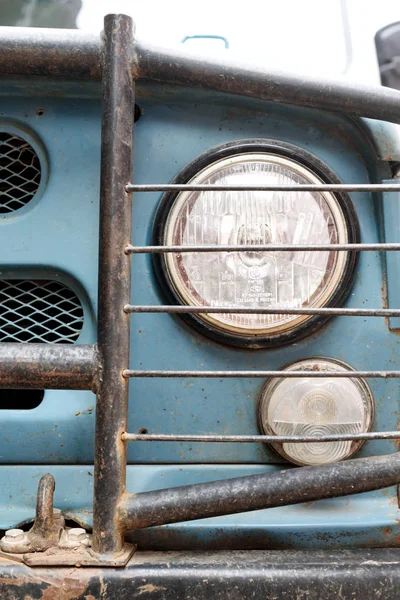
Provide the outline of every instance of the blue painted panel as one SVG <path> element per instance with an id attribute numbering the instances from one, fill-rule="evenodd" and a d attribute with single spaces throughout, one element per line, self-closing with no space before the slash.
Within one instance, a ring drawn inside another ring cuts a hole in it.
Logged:
<path id="1" fill-rule="evenodd" d="M 339 117 L 279 107 L 275 107 L 250 115 L 247 107 L 230 105 L 229 111 L 221 98 L 214 98 L 211 106 L 207 98 L 198 94 L 191 105 L 173 104 L 167 91 L 154 106 L 147 108 L 144 102 L 144 114 L 136 129 L 136 183 L 169 181 L 191 160 L 209 148 L 236 139 L 252 137 L 276 138 L 296 144 L 319 156 L 345 182 L 368 182 L 367 163 L 373 159 L 364 140 L 364 161 L 361 155 L 359 132 Z M 301 342 L 275 350 L 248 352 L 221 346 L 210 341 L 191 330 L 179 318 L 166 315 L 133 315 L 132 320 L 132 368 L 189 369 L 277 369 L 289 362 L 310 356 L 323 355 L 342 359 L 356 368 L 390 368 L 396 356 L 397 341 L 388 331 L 383 319 L 337 317 L 321 332 Z M 256 397 L 263 383 L 258 380 L 143 380 L 132 381 L 131 389 L 130 432 L 145 428 L 151 432 L 180 433 L 257 434 L 255 414 Z M 265 447 L 252 445 L 152 444 L 141 443 L 129 449 L 130 460 L 146 463 L 163 462 L 277 462 L 281 461 Z M 365 253 L 360 258 L 355 284 L 346 306 L 382 307 L 382 264 L 378 253 Z M 134 276 L 132 287 L 133 304 L 161 304 L 163 298 L 152 274 L 151 259 L 147 256 L 132 257 Z M 399 389 L 397 381 L 371 381 L 377 404 L 376 429 L 397 428 Z M 144 244 L 149 242 L 153 212 L 160 195 L 136 194 L 134 198 L 134 243 Z M 361 224 L 362 241 L 379 241 L 380 225 L 375 216 L 375 207 L 369 194 L 352 194 Z M 365 446 L 360 455 L 366 455 L 393 451 L 391 442 L 375 442 Z"/>
<path id="2" fill-rule="evenodd" d="M 1 102 L 1 126 L 3 130 L 9 127 L 16 133 L 20 127 L 23 136 L 25 127 L 38 137 L 47 152 L 49 178 L 39 201 L 0 220 L 0 260 L 2 277 L 47 277 L 59 279 L 74 289 L 83 303 L 85 322 L 78 343 L 92 343 L 96 341 L 96 325 L 99 163 L 99 107 L 88 101 L 41 99 L 39 103 L 18 98 Z M 94 415 L 95 397 L 91 392 L 74 392 L 46 391 L 44 401 L 36 409 L 28 411 L 10 410 L 1 412 L 0 461 L 4 463 L 72 463 L 93 460 Z M 37 118 L 36 109 L 43 108 L 43 116 Z"/>
<path id="3" fill-rule="evenodd" d="M 45 269 L 73 279 L 87 297 L 88 306 L 95 315 L 97 290 L 97 249 L 100 118 L 99 100 L 95 98 L 15 98 L 11 102 L 2 98 L 2 116 L 31 129 L 39 136 L 49 155 L 49 182 L 40 201 L 30 212 L 1 221 L 0 254 L 4 272 L 11 269 Z M 144 86 L 137 97 L 144 113 L 136 126 L 135 177 L 137 182 L 168 182 L 192 159 L 211 147 L 240 138 L 261 137 L 285 140 L 305 148 L 319 157 L 345 182 L 365 182 L 376 177 L 376 159 L 362 131 L 353 123 L 339 116 L 215 95 L 205 93 Z M 134 315 L 132 319 L 132 368 L 255 369 L 278 368 L 291 361 L 313 355 L 332 356 L 346 361 L 356 368 L 392 368 L 395 364 L 398 339 L 388 331 L 383 319 L 336 318 L 322 331 L 307 340 L 276 350 L 251 352 L 228 348 L 211 342 L 193 331 L 178 318 L 165 315 Z M 257 433 L 254 404 L 262 382 L 258 380 L 138 380 L 131 382 L 129 429 L 134 432 L 143 427 L 153 432 L 200 433 Z M 0 438 L 0 455 L 4 462 L 43 463 L 91 463 L 93 458 L 93 397 L 89 392 L 46 392 L 46 400 L 39 408 L 23 415 L 11 411 L 0 414 L 7 438 Z M 129 445 L 129 461 L 143 463 L 254 463 L 277 462 L 282 460 L 260 445 L 152 444 Z M 347 306 L 382 306 L 382 265 L 377 252 L 361 256 L 356 282 L 348 301 Z M 132 301 L 145 304 L 160 303 L 162 299 L 148 256 L 133 256 Z M 376 429 L 394 429 L 398 420 L 399 387 L 395 381 L 371 381 L 377 404 Z M 153 215 L 161 194 L 136 194 L 133 200 L 133 242 L 143 244 L 149 242 Z M 381 227 L 369 194 L 353 194 L 361 225 L 363 241 L 378 241 Z M 365 446 L 362 455 L 390 452 L 395 448 L 391 442 L 374 442 Z M 93 319 L 80 341 L 95 341 L 95 324 Z M 39 107 L 44 111 L 41 117 L 35 115 Z"/>
<path id="4" fill-rule="evenodd" d="M 63 97 L 61 87 L 47 97 L 38 88 L 35 93 L 42 96 L 1 98 L 0 117 L 29 128 L 41 139 L 49 158 L 49 181 L 41 199 L 31 210 L 0 221 L 0 262 L 3 275 L 23 272 L 50 273 L 73 283 L 84 303 L 86 323 L 79 342 L 94 343 L 97 288 L 98 209 L 100 136 L 100 103 L 98 97 Z M 135 177 L 136 182 L 168 182 L 191 160 L 211 147 L 240 138 L 258 137 L 275 138 L 297 144 L 321 158 L 345 182 L 378 181 L 389 173 L 379 164 L 363 131 L 356 124 L 338 116 L 203 92 L 160 87 L 143 86 L 137 97 L 144 114 L 136 126 Z M 93 467 L 94 396 L 88 392 L 47 391 L 43 403 L 33 411 L 1 411 L 0 460 L 0 527 L 9 527 L 33 516 L 37 483 L 41 475 L 50 470 L 56 478 L 56 506 L 83 514 L 89 521 L 92 501 Z M 240 547 L 311 547 L 396 544 L 398 537 L 398 506 L 394 489 L 347 498 L 152 529 L 136 534 L 141 547 L 196 547 L 223 544 Z M 356 369 L 397 368 L 398 337 L 389 332 L 383 319 L 338 318 L 306 341 L 273 351 L 242 351 L 215 344 L 186 327 L 178 318 L 166 315 L 133 315 L 132 320 L 132 345 L 131 364 L 132 368 L 201 369 L 276 369 L 291 361 L 313 355 L 331 356 L 347 361 Z M 152 432 L 199 433 L 256 433 L 255 401 L 262 383 L 258 380 L 194 380 L 136 380 L 131 383 L 129 422 L 131 432 L 144 427 Z M 139 491 L 275 470 L 273 464 L 282 460 L 260 445 L 151 444 L 130 444 L 129 461 L 143 464 L 128 467 L 128 490 Z M 356 281 L 346 305 L 350 307 L 382 307 L 383 262 L 376 252 L 361 255 Z M 377 402 L 375 429 L 396 429 L 399 413 L 399 383 L 395 380 L 370 382 Z M 148 304 L 163 302 L 148 255 L 133 257 L 132 302 Z M 133 243 L 145 244 L 149 241 L 153 216 L 160 194 L 137 194 L 133 199 Z M 379 241 L 382 227 L 377 208 L 368 194 L 352 195 L 361 223 L 362 241 Z M 390 452 L 398 448 L 389 441 L 365 444 L 361 456 Z M 36 117 L 37 107 L 43 110 L 43 116 Z"/>

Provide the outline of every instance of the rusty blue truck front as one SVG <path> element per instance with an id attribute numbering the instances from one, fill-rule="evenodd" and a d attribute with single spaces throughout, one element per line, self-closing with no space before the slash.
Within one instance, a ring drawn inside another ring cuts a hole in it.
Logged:
<path id="1" fill-rule="evenodd" d="M 1 581 L 6 597 L 125 598 L 146 594 L 153 598 L 264 597 L 310 598 L 397 597 L 400 589 L 399 530 L 399 345 L 398 261 L 400 221 L 398 187 L 400 92 L 297 76 L 222 60 L 216 62 L 137 43 L 129 16 L 107 15 L 102 38 L 75 31 L 7 29 L 0 30 L 0 264 L 0 396 L 1 402 L 0 471 Z"/>

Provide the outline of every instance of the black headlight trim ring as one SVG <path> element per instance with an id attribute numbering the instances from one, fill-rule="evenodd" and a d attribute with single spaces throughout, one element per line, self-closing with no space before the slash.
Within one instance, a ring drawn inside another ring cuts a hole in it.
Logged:
<path id="1" fill-rule="evenodd" d="M 342 183 L 329 167 L 308 151 L 288 143 L 270 139 L 247 139 L 228 143 L 203 153 L 181 170 L 171 183 L 186 184 L 203 169 L 220 160 L 244 153 L 266 153 L 278 155 L 296 162 L 310 170 L 325 183 L 330 184 Z M 221 344 L 252 349 L 277 347 L 298 341 L 313 334 L 327 323 L 333 317 L 315 315 L 292 329 L 285 332 L 270 335 L 260 334 L 245 335 L 227 332 L 193 314 L 180 314 L 178 317 L 207 337 Z M 350 293 L 358 259 L 358 252 L 347 252 L 346 262 L 341 279 L 331 297 L 324 307 L 334 307 L 342 304 Z M 165 229 L 169 213 L 180 192 L 166 192 L 162 196 L 155 213 L 151 245 L 164 245 Z M 153 254 L 152 258 L 155 274 L 161 286 L 165 299 L 169 304 L 182 305 L 182 301 L 169 276 L 164 254 Z M 340 205 L 348 234 L 348 243 L 360 243 L 360 229 L 357 214 L 349 195 L 343 192 L 334 192 L 334 196 Z"/>

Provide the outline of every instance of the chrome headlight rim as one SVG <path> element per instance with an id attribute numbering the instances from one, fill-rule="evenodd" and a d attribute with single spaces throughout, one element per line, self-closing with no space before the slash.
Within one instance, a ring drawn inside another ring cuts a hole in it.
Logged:
<path id="1" fill-rule="evenodd" d="M 365 398 L 370 412 L 370 420 L 366 432 L 371 431 L 374 425 L 375 419 L 375 397 L 368 383 L 364 378 L 352 377 L 351 373 L 356 370 L 351 365 L 344 361 L 333 357 L 323 356 L 309 356 L 297 359 L 286 364 L 278 370 L 282 371 L 282 377 L 268 378 L 263 384 L 258 394 L 256 405 L 256 413 L 257 427 L 262 435 L 276 435 L 272 428 L 264 421 L 263 414 L 268 411 L 268 405 L 271 399 L 272 394 L 282 379 L 285 379 L 285 371 L 290 371 L 294 366 L 297 371 L 300 363 L 308 361 L 323 362 L 327 362 L 349 372 L 349 377 Z M 284 444 L 271 442 L 264 445 L 274 451 L 276 455 L 297 466 L 310 466 L 308 463 L 297 461 L 285 452 Z M 359 452 L 366 442 L 365 440 L 357 440 L 352 442 L 351 446 L 351 450 L 347 456 L 339 461 L 347 460 Z M 269 391 L 269 397 L 266 396 Z M 267 403 L 267 409 L 264 407 Z"/>
<path id="2" fill-rule="evenodd" d="M 265 139 L 249 139 L 236 141 L 209 150 L 192 161 L 173 179 L 171 183 L 186 184 L 202 171 L 221 160 L 244 154 L 270 154 L 287 159 L 308 170 L 324 183 L 333 184 L 341 182 L 326 164 L 304 149 L 285 142 Z M 191 314 L 180 314 L 179 318 L 213 341 L 232 346 L 252 349 L 277 347 L 297 341 L 314 333 L 330 320 L 330 316 L 312 315 L 295 327 L 274 334 L 256 333 L 251 334 L 231 332 L 227 331 L 199 315 Z M 152 257 L 155 274 L 161 286 L 166 302 L 177 305 L 186 305 L 169 272 L 166 255 L 155 253 Z M 358 252 L 347 252 L 342 276 L 324 307 L 334 307 L 341 304 L 350 293 L 355 274 L 358 257 Z M 176 200 L 183 192 L 166 192 L 162 196 L 156 210 L 153 228 L 152 245 L 164 245 L 168 218 Z M 337 202 L 342 213 L 348 237 L 348 243 L 356 243 L 360 241 L 359 224 L 354 206 L 348 194 L 341 192 L 331 193 Z"/>

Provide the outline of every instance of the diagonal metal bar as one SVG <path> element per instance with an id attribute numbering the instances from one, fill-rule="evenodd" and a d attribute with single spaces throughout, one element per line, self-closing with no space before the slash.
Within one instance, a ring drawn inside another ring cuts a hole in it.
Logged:
<path id="1" fill-rule="evenodd" d="M 126 529 L 141 528 L 191 520 L 290 505 L 327 498 L 350 495 L 388 487 L 400 483 L 400 453 L 385 456 L 355 459 L 319 466 L 287 469 L 273 473 L 265 473 L 229 479 L 133 494 L 125 494 L 120 505 L 120 514 L 125 523 Z"/>

